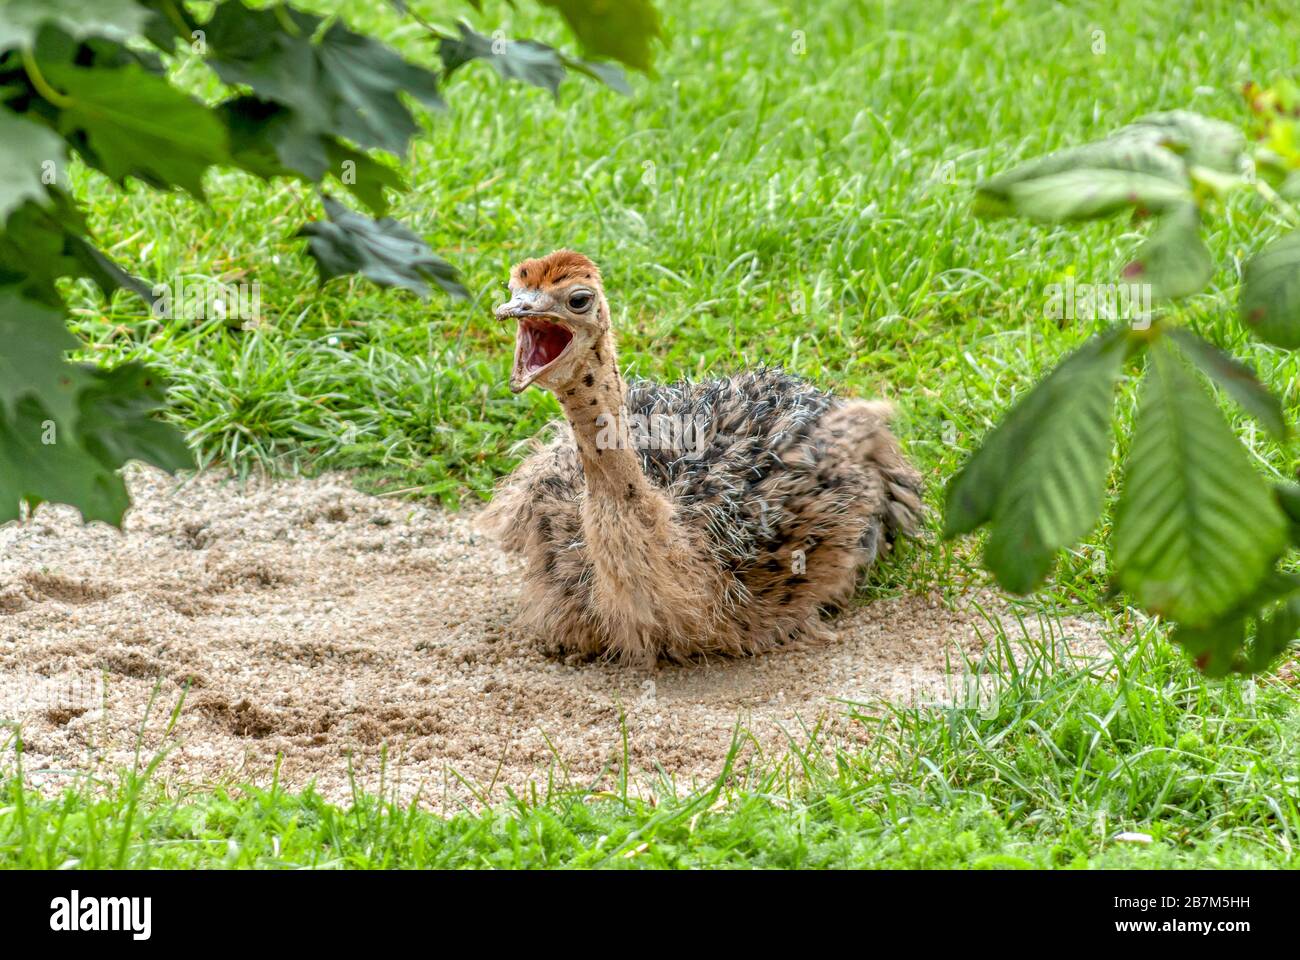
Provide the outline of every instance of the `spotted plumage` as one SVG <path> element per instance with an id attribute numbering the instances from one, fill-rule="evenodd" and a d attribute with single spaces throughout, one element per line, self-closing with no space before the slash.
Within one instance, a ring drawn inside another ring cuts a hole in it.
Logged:
<path id="1" fill-rule="evenodd" d="M 565 252 L 567 270 L 548 269 L 548 257 L 515 268 L 515 298 L 500 311 L 509 316 L 516 301 L 528 304 L 523 323 L 563 326 L 562 333 L 542 328 L 533 338 L 570 337 L 558 358 L 541 348 L 542 367 L 532 368 L 528 343 L 511 383 L 536 381 L 557 395 L 565 412 L 500 490 L 484 518 L 506 549 L 521 553 L 526 561 L 522 617 L 531 629 L 563 650 L 639 661 L 757 653 L 820 632 L 821 614 L 851 597 L 859 574 L 901 535 L 914 531 L 922 509 L 919 476 L 903 458 L 888 427 L 888 404 L 839 399 L 777 369 L 763 368 L 717 380 L 664 384 L 622 381 L 615 367 L 592 361 L 596 355 L 616 356 L 598 271 Z M 595 303 L 577 315 L 566 304 L 572 287 L 595 292 Z"/>

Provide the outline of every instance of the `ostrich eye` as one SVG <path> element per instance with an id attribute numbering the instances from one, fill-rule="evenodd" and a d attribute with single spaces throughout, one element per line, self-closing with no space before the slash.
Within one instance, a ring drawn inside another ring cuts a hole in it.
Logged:
<path id="1" fill-rule="evenodd" d="M 593 301 L 593 295 L 587 291 L 577 291 L 570 296 L 568 302 L 569 308 L 576 312 L 583 312 L 590 308 Z"/>

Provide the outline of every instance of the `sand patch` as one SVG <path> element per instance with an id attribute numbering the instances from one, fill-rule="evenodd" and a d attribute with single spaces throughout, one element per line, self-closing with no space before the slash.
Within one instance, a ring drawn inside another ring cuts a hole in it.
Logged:
<path id="1" fill-rule="evenodd" d="M 836 738 L 861 739 L 864 727 L 846 719 L 844 702 L 940 699 L 955 688 L 944 667 L 962 650 L 977 657 L 992 630 L 969 600 L 952 610 L 933 598 L 911 596 L 864 605 L 834 621 L 834 641 L 745 660 L 643 670 L 559 660 L 512 627 L 518 600 L 517 565 L 474 529 L 472 516 L 361 494 L 342 476 L 239 484 L 214 472 L 180 483 L 154 470 L 131 469 L 128 478 L 135 504 L 121 533 L 102 524 L 84 526 L 69 508 L 43 506 L 29 522 L 0 528 L 0 718 L 20 719 L 32 783 L 54 787 L 68 781 L 61 771 L 130 766 L 139 741 L 146 756 L 157 749 L 184 684 L 191 684 L 161 773 L 184 782 L 267 781 L 279 753 L 281 782 L 295 789 L 313 781 L 330 799 L 347 799 L 349 761 L 363 787 L 377 789 L 380 752 L 388 753 L 387 787 L 408 798 L 417 791 L 436 807 L 473 798 L 461 777 L 496 800 L 549 779 L 585 786 L 615 776 L 623 756 L 624 723 L 632 772 L 662 769 L 683 785 L 717 776 L 738 719 L 753 736 L 745 755 L 780 756 L 792 737 L 822 722 Z M 1096 622 L 1068 618 L 1060 623 L 1064 644 L 1077 653 L 1101 649 Z"/>

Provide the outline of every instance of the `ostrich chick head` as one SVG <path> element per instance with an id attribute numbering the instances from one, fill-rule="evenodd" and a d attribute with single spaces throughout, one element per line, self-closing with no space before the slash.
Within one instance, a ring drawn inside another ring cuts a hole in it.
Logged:
<path id="1" fill-rule="evenodd" d="M 542 258 L 525 260 L 512 268 L 509 285 L 511 299 L 496 308 L 496 318 L 503 320 L 513 318 L 518 320 L 513 370 L 510 379 L 510 389 L 517 394 L 534 382 L 555 394 L 573 383 L 592 365 L 593 349 L 609 331 L 609 312 L 598 267 L 584 255 L 569 250 L 558 250 Z"/>

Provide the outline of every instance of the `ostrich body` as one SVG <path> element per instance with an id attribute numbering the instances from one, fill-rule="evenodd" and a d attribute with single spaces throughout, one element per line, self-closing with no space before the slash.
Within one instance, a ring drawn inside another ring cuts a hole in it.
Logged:
<path id="1" fill-rule="evenodd" d="M 820 613 L 851 598 L 859 574 L 901 534 L 913 532 L 921 510 L 920 477 L 902 456 L 887 424 L 892 409 L 886 403 L 839 399 L 775 369 L 761 369 L 710 382 L 661 384 L 621 379 L 599 270 L 588 258 L 568 250 L 518 264 L 511 273 L 511 298 L 496 315 L 519 320 L 511 388 L 516 393 L 535 383 L 557 396 L 567 420 L 503 482 L 483 520 L 505 547 L 526 559 L 523 624 L 568 652 L 640 662 L 755 653 L 821 632 Z"/>

